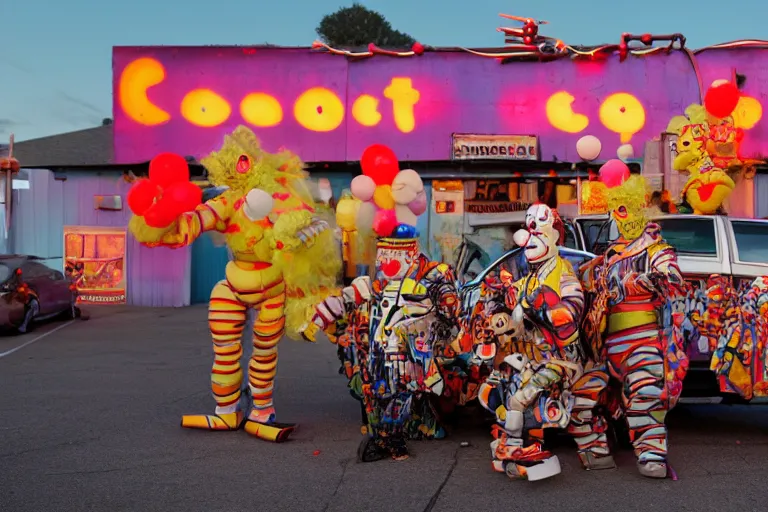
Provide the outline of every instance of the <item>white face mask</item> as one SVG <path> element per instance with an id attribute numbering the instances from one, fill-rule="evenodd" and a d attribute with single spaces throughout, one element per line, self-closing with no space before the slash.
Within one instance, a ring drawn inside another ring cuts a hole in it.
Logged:
<path id="1" fill-rule="evenodd" d="M 554 228 L 555 214 L 548 206 L 541 204 L 530 206 L 526 213 L 525 228 L 517 231 L 513 237 L 516 244 L 524 249 L 525 256 L 530 263 L 540 263 L 555 257 L 558 253 L 557 244 L 561 234 Z"/>

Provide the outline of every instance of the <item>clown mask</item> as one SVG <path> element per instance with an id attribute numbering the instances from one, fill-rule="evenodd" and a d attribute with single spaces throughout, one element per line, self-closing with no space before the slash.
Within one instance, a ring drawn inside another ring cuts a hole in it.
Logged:
<path id="1" fill-rule="evenodd" d="M 646 204 L 647 187 L 644 178 L 639 175 L 633 175 L 621 185 L 608 189 L 608 205 L 619 232 L 624 240 L 634 240 L 642 234 L 646 226 L 647 222 L 644 212 Z"/>
<path id="2" fill-rule="evenodd" d="M 535 204 L 526 211 L 525 228 L 517 231 L 513 236 L 514 242 L 524 249 L 524 253 L 529 263 L 534 264 L 542 263 L 558 255 L 557 245 L 561 238 L 562 222 L 556 212 L 542 204 Z"/>

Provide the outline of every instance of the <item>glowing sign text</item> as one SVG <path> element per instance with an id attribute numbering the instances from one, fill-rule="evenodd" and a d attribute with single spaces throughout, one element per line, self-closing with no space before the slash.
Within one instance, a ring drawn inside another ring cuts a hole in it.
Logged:
<path id="1" fill-rule="evenodd" d="M 146 58 L 140 58 L 127 65 L 122 73 L 118 88 L 119 101 L 125 113 L 134 121 L 143 125 L 152 126 L 162 124 L 170 120 L 170 115 L 149 101 L 146 92 L 149 88 L 159 84 L 165 79 L 165 69 L 157 60 Z"/>
<path id="2" fill-rule="evenodd" d="M 645 126 L 646 116 L 644 107 L 636 97 L 630 94 L 621 92 L 609 96 L 602 103 L 599 110 L 599 116 L 602 123 L 605 128 L 620 135 L 622 144 L 629 143 L 633 135 L 640 131 Z M 549 122 L 554 128 L 564 132 L 574 134 L 579 133 L 586 129 L 590 121 L 588 117 L 582 114 L 574 112 L 572 105 L 575 99 L 573 95 L 565 91 L 559 91 L 550 96 L 546 103 L 546 115 Z"/>
<path id="3" fill-rule="evenodd" d="M 162 83 L 165 79 L 165 69 L 161 63 L 152 58 L 140 58 L 127 65 L 121 74 L 118 86 L 119 103 L 127 116 L 136 123 L 147 126 L 154 126 L 166 123 L 171 119 L 171 115 L 148 99 L 147 90 Z M 293 103 L 293 116 L 304 129 L 316 132 L 330 132 L 335 130 L 343 123 L 345 116 L 345 105 L 335 92 L 325 88 L 315 87 L 303 92 Z M 180 112 L 183 118 L 193 125 L 206 128 L 216 127 L 226 122 L 232 114 L 232 107 L 226 99 L 211 89 L 201 88 L 187 92 L 181 103 Z M 406 77 L 394 77 L 383 91 L 383 96 L 391 102 L 394 123 L 401 132 L 410 134 L 416 127 L 414 108 L 420 98 L 420 92 L 413 87 L 412 80 Z M 283 105 L 275 97 L 261 92 L 254 92 L 245 96 L 240 103 L 240 115 L 248 123 L 261 128 L 278 126 L 284 119 Z M 377 126 L 382 121 L 382 115 L 379 111 L 379 98 L 364 93 L 353 101 L 351 112 L 353 118 L 361 125 L 367 127 Z"/>

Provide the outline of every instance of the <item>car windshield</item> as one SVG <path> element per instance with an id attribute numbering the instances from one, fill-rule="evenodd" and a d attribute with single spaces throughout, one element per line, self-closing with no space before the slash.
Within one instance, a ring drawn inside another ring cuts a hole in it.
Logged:
<path id="1" fill-rule="evenodd" d="M 11 273 L 12 273 L 11 269 L 6 264 L 2 263 L 0 263 L 0 283 L 3 283 L 11 277 Z"/>
<path id="2" fill-rule="evenodd" d="M 516 248 L 507 255 L 508 256 L 498 264 L 491 268 L 490 271 L 486 274 L 486 278 L 497 279 L 499 278 L 502 269 L 508 272 L 512 275 L 514 280 L 516 280 L 523 276 L 528 270 L 528 263 L 521 248 Z"/>
<path id="3" fill-rule="evenodd" d="M 676 249 L 679 254 L 696 256 L 717 257 L 717 249 L 714 219 L 673 217 L 654 219 L 662 227 L 662 235 L 666 241 Z"/>
<path id="4" fill-rule="evenodd" d="M 563 257 L 571 263 L 574 271 L 578 272 L 578 270 L 581 266 L 594 258 L 595 257 L 591 253 L 577 252 L 565 251 L 561 250 L 560 253 Z"/>
<path id="5" fill-rule="evenodd" d="M 732 226 L 737 247 L 739 261 L 749 263 L 759 263 L 768 264 L 768 223 L 741 221 L 733 221 Z"/>
<path id="6" fill-rule="evenodd" d="M 493 279 L 499 278 L 501 270 L 505 270 L 512 275 L 514 280 L 521 279 L 529 270 L 528 262 L 522 250 L 518 248 L 510 252 L 503 260 L 492 267 L 485 277 Z M 561 248 L 559 252 L 562 257 L 570 262 L 575 270 L 588 261 L 589 261 L 595 256 L 590 253 Z"/>

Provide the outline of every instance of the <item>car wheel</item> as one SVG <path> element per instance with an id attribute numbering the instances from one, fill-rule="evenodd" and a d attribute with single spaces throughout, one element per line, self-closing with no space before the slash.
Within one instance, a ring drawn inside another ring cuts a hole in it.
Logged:
<path id="1" fill-rule="evenodd" d="M 37 299 L 33 297 L 29 301 L 26 306 L 25 311 L 25 315 L 22 324 L 18 327 L 18 331 L 23 334 L 29 331 L 34 320 L 38 315 L 40 310 L 39 303 Z"/>

